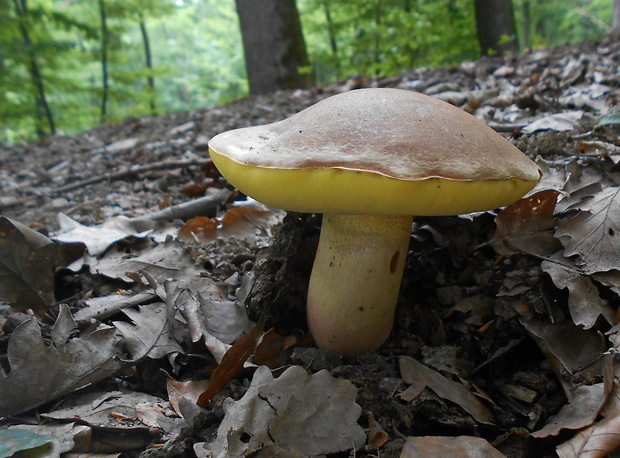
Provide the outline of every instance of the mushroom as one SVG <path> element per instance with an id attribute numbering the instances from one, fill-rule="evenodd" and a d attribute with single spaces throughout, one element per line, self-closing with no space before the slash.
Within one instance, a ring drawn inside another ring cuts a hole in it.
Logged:
<path id="1" fill-rule="evenodd" d="M 347 356 L 354 356 L 366 350 L 378 348 L 388 337 L 391 331 L 408 248 L 413 217 L 461 214 L 492 209 L 510 204 L 532 189 L 542 176 L 539 168 L 513 145 L 481 121 L 448 103 L 410 91 L 395 89 L 361 89 L 332 96 L 284 120 L 267 125 L 238 129 L 218 134 L 209 143 L 211 158 L 223 176 L 242 192 L 268 205 L 291 211 L 324 214 L 319 244 L 310 280 L 307 301 L 307 317 L 309 329 L 318 347 Z"/>

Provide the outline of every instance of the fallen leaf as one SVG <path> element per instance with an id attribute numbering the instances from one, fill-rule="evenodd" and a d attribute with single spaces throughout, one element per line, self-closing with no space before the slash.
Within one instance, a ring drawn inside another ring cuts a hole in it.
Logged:
<path id="1" fill-rule="evenodd" d="M 350 381 L 333 378 L 326 369 L 309 376 L 301 366 L 291 366 L 275 380 L 267 367 L 261 366 L 256 370 L 251 384 L 243 398 L 235 402 L 229 402 L 225 408 L 226 414 L 218 430 L 217 438 L 209 444 L 195 444 L 196 456 L 206 456 L 207 450 L 215 457 L 248 456 L 258 452 L 262 456 L 317 456 L 361 448 L 366 441 L 366 435 L 357 422 L 362 410 L 355 402 L 357 390 Z"/>
<path id="2" fill-rule="evenodd" d="M 264 329 L 264 324 L 261 320 L 252 331 L 240 338 L 226 353 L 222 361 L 213 372 L 208 387 L 200 396 L 197 405 L 203 408 L 207 408 L 211 399 L 224 388 L 232 378 L 236 376 L 243 367 L 245 363 L 254 350 L 257 342 Z"/>
<path id="3" fill-rule="evenodd" d="M 557 288 L 561 290 L 566 288 L 569 292 L 568 302 L 569 312 L 574 323 L 588 329 L 593 327 L 601 315 L 609 323 L 613 325 L 616 321 L 614 312 L 606 300 L 600 297 L 599 290 L 590 277 L 580 273 L 578 269 L 555 262 L 549 261 L 543 261 L 540 268 L 549 275 Z M 571 260 L 565 259 L 561 261 L 569 264 Z"/>
<path id="4" fill-rule="evenodd" d="M 391 439 L 390 437 L 376 420 L 373 414 L 369 412 L 368 417 L 368 424 L 369 424 L 367 436 L 368 436 L 368 446 L 374 449 L 378 449 L 386 445 Z"/>
<path id="5" fill-rule="evenodd" d="M 148 235 L 151 231 L 149 230 L 140 232 L 136 228 L 132 220 L 124 216 L 117 216 L 106 219 L 103 224 L 95 227 L 84 226 L 66 215 L 59 213 L 57 218 L 60 228 L 58 232 L 51 237 L 55 240 L 66 242 L 79 242 L 85 244 L 88 250 L 91 255 L 99 255 L 105 252 L 112 244 L 129 236 L 144 237 Z"/>
<path id="6" fill-rule="evenodd" d="M 10 457 L 19 452 L 29 452 L 35 455 L 41 453 L 35 449 L 39 448 L 43 449 L 51 447 L 50 443 L 54 441 L 54 436 L 47 434 L 45 435 L 23 429 L 0 429 L 0 457 Z"/>
<path id="7" fill-rule="evenodd" d="M 620 410 L 619 385 L 615 382 L 613 391 L 610 394 L 605 405 L 602 410 L 601 414 L 604 418 L 593 424 L 587 428 L 579 432 L 571 439 L 557 447 L 556 450 L 560 458 L 596 458 L 608 456 L 620 447 Z"/>
<path id="8" fill-rule="evenodd" d="M 441 398 L 446 399 L 460 406 L 476 420 L 481 423 L 488 424 L 492 424 L 492 416 L 490 410 L 473 394 L 464 386 L 447 378 L 410 357 L 404 356 L 399 357 L 401 376 L 405 382 L 412 385 L 400 395 L 401 398 L 409 401 L 415 399 L 425 388 L 429 388 Z"/>
<path id="9" fill-rule="evenodd" d="M 605 402 L 606 398 L 603 383 L 592 385 L 584 385 L 579 387 L 575 390 L 574 395 L 568 404 L 564 405 L 557 414 L 541 429 L 532 433 L 532 437 L 541 438 L 558 435 L 562 429 L 576 430 L 589 426 L 595 421 Z"/>
<path id="10" fill-rule="evenodd" d="M 77 448 L 84 450 L 90 445 L 92 431 L 90 427 L 71 422 L 64 424 L 38 424 L 34 425 L 22 424 L 10 426 L 8 430 L 0 430 L 0 456 L 29 457 L 55 457 L 66 456 L 65 454 Z M 28 448 L 14 455 L 8 454 L 3 454 L 3 446 L 11 444 L 10 440 L 7 436 L 7 443 L 3 435 L 5 432 L 11 434 L 11 437 L 16 437 L 12 434 L 18 434 L 23 438 L 37 436 L 51 439 L 43 447 L 35 448 Z"/>
<path id="11" fill-rule="evenodd" d="M 560 193 L 555 190 L 548 189 L 519 200 L 503 209 L 495 218 L 497 228 L 489 243 L 499 255 L 508 255 L 518 253 L 524 253 L 547 256 L 561 249 L 561 245 L 554 235 L 552 230 L 556 225 L 554 211 L 558 197 Z"/>
<path id="12" fill-rule="evenodd" d="M 439 436 L 426 436 L 422 437 L 408 437 L 402 450 L 400 458 L 435 458 L 439 457 L 480 458 L 505 458 L 505 455 L 500 452 L 489 444 L 486 440 L 478 437 L 466 436 L 451 437 Z"/>
<path id="13" fill-rule="evenodd" d="M 598 360 L 604 350 L 600 336 L 593 330 L 585 330 L 568 321 L 556 323 L 521 319 L 520 322 L 537 343 L 555 370 L 559 380 L 563 381 L 562 370 L 574 375 L 582 370 L 591 375 L 600 375 L 602 370 Z"/>
<path id="14" fill-rule="evenodd" d="M 66 399 L 61 409 L 57 409 L 52 412 L 41 414 L 44 418 L 61 421 L 79 421 L 84 424 L 93 427 L 126 432 L 149 431 L 155 429 L 159 430 L 169 438 L 176 436 L 181 428 L 185 423 L 171 408 L 169 402 L 149 394 L 126 390 L 117 391 L 95 391 L 77 394 Z"/>
<path id="15" fill-rule="evenodd" d="M 19 325 L 13 332 L 8 343 L 8 360 L 11 370 L 7 377 L 0 380 L 0 416 L 8 416 L 27 411 L 87 385 L 111 376 L 122 367 L 116 359 L 118 350 L 116 349 L 119 339 L 114 328 L 97 330 L 88 335 L 82 337 L 63 334 L 68 329 L 74 329 L 75 325 L 66 306 L 63 306 L 56 325 L 52 331 L 52 342 L 49 346 L 44 342 L 39 325 L 33 320 L 28 320 Z M 58 321 L 65 322 L 58 325 Z"/>
<path id="16" fill-rule="evenodd" d="M 180 399 L 184 398 L 196 404 L 201 393 L 205 391 L 208 385 L 208 380 L 201 380 L 181 381 L 170 379 L 168 379 L 166 384 L 168 396 L 171 406 L 179 416 L 182 416 L 181 408 L 179 406 Z"/>
<path id="17" fill-rule="evenodd" d="M 556 229 L 556 235 L 561 241 L 565 249 L 564 253 L 567 257 L 577 255 L 577 263 L 586 273 L 603 272 L 618 268 L 620 256 L 620 187 L 607 187 L 570 207 L 569 210 L 581 210 L 576 215 Z"/>
<path id="18" fill-rule="evenodd" d="M 164 303 L 160 302 L 141 306 L 136 309 L 126 308 L 121 311 L 132 320 L 133 324 L 120 321 L 113 321 L 114 326 L 122 333 L 128 349 L 132 357 L 132 362 L 136 362 L 147 356 L 152 359 L 158 359 L 172 353 L 179 353 L 183 351 L 174 334 L 174 328 L 180 326 L 181 322 L 177 324 L 174 314 L 175 310 Z"/>
<path id="19" fill-rule="evenodd" d="M 54 301 L 54 269 L 59 266 L 57 247 L 52 240 L 22 224 L 4 217 L 0 217 L 0 299 L 18 310 L 32 309 L 41 314 L 45 313 L 47 309 Z"/>

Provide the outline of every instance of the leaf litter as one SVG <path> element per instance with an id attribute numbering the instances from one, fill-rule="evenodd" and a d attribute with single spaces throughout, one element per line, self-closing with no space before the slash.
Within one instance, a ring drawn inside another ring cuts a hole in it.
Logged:
<path id="1" fill-rule="evenodd" d="M 357 455 L 408 456 L 520 456 L 533 446 L 545 455 L 578 456 L 616 449 L 616 389 L 599 389 L 610 384 L 605 364 L 616 365 L 620 272 L 618 264 L 618 135 L 612 101 L 618 94 L 618 45 L 610 44 L 525 53 L 509 59 L 487 59 L 455 69 L 418 69 L 398 78 L 367 83 L 418 90 L 459 104 L 499 130 L 512 131 L 515 143 L 539 162 L 545 177 L 531 195 L 502 211 L 455 218 L 417 218 L 393 336 L 380 351 L 348 362 L 313 348 L 304 331 L 303 311 L 294 305 L 302 300 L 318 231 L 317 218 L 289 214 L 274 237 L 271 226 L 282 218 L 227 188 L 208 161 L 199 157 L 211 135 L 232 127 L 279 120 L 342 88 L 336 85 L 315 91 L 292 91 L 281 97 L 238 101 L 227 107 L 194 112 L 190 121 L 179 114 L 127 123 L 74 137 L 81 155 L 96 157 L 108 148 L 139 177 L 129 185 L 126 174 L 104 174 L 74 184 L 61 172 L 54 188 L 31 177 L 6 190 L 0 204 L 13 217 L 0 244 L 0 259 L 11 274 L 0 278 L 0 299 L 22 313 L 9 314 L 3 324 L 5 357 L 0 366 L 1 414 L 21 414 L 9 422 L 27 421 L 32 408 L 56 421 L 73 408 L 83 424 L 53 434 L 66 439 L 61 450 L 121 451 L 156 443 L 163 448 L 143 451 L 144 456 L 161 456 L 193 445 L 198 456 L 226 456 L 228 446 L 265 456 L 284 449 L 305 457 L 354 449 Z M 18 145 L 6 159 L 6 176 L 25 167 L 20 157 L 75 153 L 59 136 L 45 145 Z M 158 170 L 170 170 L 169 176 L 155 184 L 147 166 L 134 167 L 142 150 L 156 155 Z M 122 429 L 122 425 L 139 425 L 132 434 L 106 443 L 77 440 L 85 434 L 97 436 Z M 86 419 L 93 405 L 89 393 L 99 393 L 105 411 L 120 424 Z M 329 420 L 320 413 L 340 387 L 347 393 Z M 77 242 L 67 254 L 60 240 L 70 225 Z M 58 232 L 57 212 L 63 211 L 74 220 Z M 31 221 L 32 227 L 59 235 L 50 238 L 15 221 Z M 210 402 L 206 410 L 195 405 L 206 391 Z M 142 391 L 158 394 L 151 402 L 140 402 Z M 183 161 L 161 161 L 161 155 L 173 153 Z M 163 140 L 149 144 L 151 128 Z M 264 316 L 266 331 L 252 327 Z M 321 425 L 316 435 L 311 422 L 314 416 Z M 401 373 L 403 361 L 417 368 Z"/>

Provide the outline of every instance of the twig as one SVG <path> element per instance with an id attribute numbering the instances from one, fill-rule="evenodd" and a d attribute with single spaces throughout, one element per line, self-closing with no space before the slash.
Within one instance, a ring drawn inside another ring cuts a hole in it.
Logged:
<path id="1" fill-rule="evenodd" d="M 176 219 L 185 220 L 198 216 L 202 216 L 214 213 L 218 207 L 225 203 L 231 192 L 225 189 L 210 188 L 205 196 L 200 198 L 188 201 L 147 214 L 136 217 L 130 219 L 136 229 L 141 230 L 139 226 L 144 225 L 146 229 L 153 221 L 171 221 Z"/>
<path id="2" fill-rule="evenodd" d="M 143 173 L 157 170 L 178 168 L 183 167 L 188 167 L 198 165 L 203 165 L 211 163 L 211 158 L 180 161 L 163 161 L 145 165 L 135 166 L 131 166 L 115 172 L 112 172 L 55 188 L 50 190 L 48 194 L 52 195 L 76 189 L 100 182 L 117 180 Z"/>

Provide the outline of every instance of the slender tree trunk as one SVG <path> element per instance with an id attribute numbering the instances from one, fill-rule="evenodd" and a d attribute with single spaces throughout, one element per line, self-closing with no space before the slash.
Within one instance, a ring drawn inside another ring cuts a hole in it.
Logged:
<path id="1" fill-rule="evenodd" d="M 36 131 L 39 138 L 44 138 L 46 135 L 45 129 L 41 125 L 44 118 L 46 117 L 50 132 L 53 136 L 56 132 L 53 114 L 47 100 L 44 81 L 41 71 L 38 65 L 34 48 L 27 25 L 27 21 L 28 9 L 27 0 L 13 0 L 17 15 L 19 18 L 19 28 L 22 36 L 28 56 L 28 70 L 30 74 L 35 92 L 34 90 L 35 107 Z"/>
<path id="2" fill-rule="evenodd" d="M 101 24 L 101 57 L 102 79 L 102 89 L 101 112 L 101 121 L 103 124 L 106 120 L 107 114 L 107 105 L 109 89 L 108 72 L 108 33 L 106 15 L 105 0 L 99 0 L 99 4 Z"/>
<path id="3" fill-rule="evenodd" d="M 525 49 L 531 47 L 530 36 L 530 23 L 531 15 L 530 0 L 522 0 L 522 23 L 520 37 L 520 45 L 521 49 Z"/>
<path id="4" fill-rule="evenodd" d="M 147 84 L 149 95 L 149 103 L 151 115 L 155 116 L 157 114 L 156 99 L 155 85 L 153 73 L 152 56 L 149 37 L 143 15 L 140 13 L 140 25 L 144 46 L 146 66 L 148 71 Z"/>
<path id="5" fill-rule="evenodd" d="M 341 77 L 340 76 L 340 67 L 338 47 L 336 37 L 334 24 L 331 16 L 330 5 L 330 0 L 323 0 L 322 4 L 323 6 L 326 21 L 328 36 L 329 36 L 330 46 L 334 60 L 334 65 L 337 78 Z"/>
<path id="6" fill-rule="evenodd" d="M 477 30 L 478 38 L 483 55 L 502 55 L 508 52 L 518 51 L 518 42 L 512 2 L 511 0 L 474 0 Z"/>
<path id="7" fill-rule="evenodd" d="M 295 0 L 236 0 L 237 10 L 242 33 L 248 79 L 251 95 L 262 94 L 282 89 L 303 88 L 312 86 L 314 82 L 313 75 L 303 37 L 300 19 Z"/>
<path id="8" fill-rule="evenodd" d="M 611 34 L 616 35 L 620 35 L 620 0 L 613 0 L 612 19 Z"/>
<path id="9" fill-rule="evenodd" d="M 380 74 L 379 67 L 381 60 L 381 35 L 382 9 L 382 0 L 376 0 L 375 7 L 374 22 L 375 20 L 374 52 L 374 56 L 375 76 Z"/>

